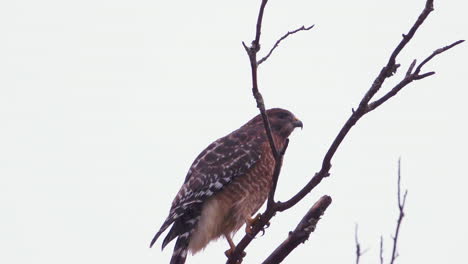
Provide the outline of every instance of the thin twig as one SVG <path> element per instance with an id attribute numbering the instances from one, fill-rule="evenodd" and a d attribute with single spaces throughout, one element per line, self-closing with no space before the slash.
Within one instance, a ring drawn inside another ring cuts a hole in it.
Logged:
<path id="1" fill-rule="evenodd" d="M 420 72 L 423 66 L 433 58 L 437 55 L 450 49 L 464 42 L 464 40 L 460 40 L 442 48 L 436 50 L 419 64 L 414 72 L 412 71 L 416 63 L 415 59 L 408 69 L 406 74 L 402 81 L 401 81 L 393 88 L 382 97 L 370 103 L 369 104 L 367 110 L 369 112 L 375 109 L 392 97 L 396 95 L 401 89 L 411 82 L 415 80 L 419 80 L 432 75 L 436 72 L 428 72 L 420 75 Z"/>
<path id="2" fill-rule="evenodd" d="M 268 53 L 268 54 L 258 61 L 257 65 L 259 65 L 267 60 L 280 43 L 282 41 L 287 38 L 287 37 L 300 31 L 307 31 L 313 28 L 315 26 L 313 25 L 306 27 L 303 25 L 303 26 L 295 30 L 291 31 L 289 31 L 279 39 L 278 39 L 274 45 L 270 50 Z"/>
<path id="3" fill-rule="evenodd" d="M 395 232 L 393 236 L 393 246 L 390 264 L 393 264 L 396 259 L 398 256 L 397 248 L 397 244 L 399 236 L 399 233 L 402 222 L 404 215 L 404 208 L 408 191 L 406 189 L 405 191 L 402 198 L 401 193 L 401 159 L 399 159 L 398 162 L 398 171 L 397 196 L 399 212 L 399 216 L 398 218 Z"/>
<path id="4" fill-rule="evenodd" d="M 392 238 L 393 240 L 393 246 L 391 258 L 389 264 L 393 264 L 395 260 L 398 256 L 397 247 L 397 243 L 399 235 L 399 232 L 404 215 L 404 208 L 406 201 L 407 193 L 406 189 L 402 198 L 401 191 L 401 159 L 398 160 L 397 187 L 397 199 L 399 212 L 399 216 L 397 222 L 396 229 L 395 233 Z M 356 264 L 359 264 L 360 257 L 365 253 L 361 251 L 361 247 L 358 241 L 358 226 L 356 223 L 355 230 L 356 256 Z M 384 251 L 383 239 L 380 235 L 380 253 L 379 251 L 380 264 L 384 264 L 383 249 Z"/>
<path id="5" fill-rule="evenodd" d="M 384 263 L 383 252 L 383 236 L 380 236 L 380 251 L 379 255 L 380 259 L 380 264 L 383 264 Z"/>
<path id="6" fill-rule="evenodd" d="M 355 227 L 355 236 L 356 254 L 356 264 L 359 264 L 360 260 L 361 257 L 366 253 L 368 249 L 362 250 L 358 238 L 358 225 L 356 222 Z"/>
<path id="7" fill-rule="evenodd" d="M 466 40 L 460 40 L 444 47 L 440 48 L 436 50 L 429 56 L 419 64 L 415 71 L 415 74 L 419 74 L 419 73 L 424 65 L 435 57 L 435 56 L 440 54 L 454 47 L 455 46 L 460 44 L 464 42 Z"/>
<path id="8" fill-rule="evenodd" d="M 299 244 L 303 243 L 308 239 L 310 235 L 315 229 L 318 221 L 330 204 L 331 204 L 332 200 L 330 196 L 325 195 L 320 198 L 309 210 L 307 214 L 305 215 L 297 226 L 294 231 L 290 232 L 286 240 L 276 248 L 273 252 L 262 264 L 276 264 L 282 262 Z"/>
<path id="9" fill-rule="evenodd" d="M 355 224 L 355 236 L 356 252 L 356 264 L 359 264 L 360 258 L 362 254 L 361 249 L 361 247 L 358 240 L 358 224 Z"/>

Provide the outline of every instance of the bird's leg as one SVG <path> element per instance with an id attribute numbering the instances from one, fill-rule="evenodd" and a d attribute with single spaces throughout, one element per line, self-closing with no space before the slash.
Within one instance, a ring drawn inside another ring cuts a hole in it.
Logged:
<path id="1" fill-rule="evenodd" d="M 231 238 L 228 234 L 226 234 L 224 235 L 228 243 L 229 243 L 230 249 L 229 249 L 225 251 L 225 255 L 228 257 L 233 253 L 235 249 L 235 245 Z"/>
<path id="2" fill-rule="evenodd" d="M 250 218 L 250 217 L 246 219 L 246 226 L 245 230 L 247 234 L 252 235 L 253 235 L 253 227 L 261 218 L 262 216 L 259 212 L 254 218 Z M 264 234 L 265 232 L 264 227 L 262 227 L 261 230 L 263 233 Z M 266 225 L 266 227 L 269 227 L 270 223 L 268 222 Z"/>
<path id="3" fill-rule="evenodd" d="M 231 248 L 225 251 L 225 255 L 229 258 L 230 256 L 234 251 L 236 247 L 232 239 L 229 235 L 230 234 L 224 234 L 225 237 L 229 244 L 230 247 Z M 243 252 L 242 253 L 241 259 L 236 263 L 240 263 L 239 264 L 242 262 L 243 256 L 244 258 L 246 254 L 247 253 Z"/>

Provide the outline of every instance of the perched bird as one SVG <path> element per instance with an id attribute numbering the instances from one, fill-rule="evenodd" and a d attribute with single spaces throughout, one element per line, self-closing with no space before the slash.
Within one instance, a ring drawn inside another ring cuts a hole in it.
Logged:
<path id="1" fill-rule="evenodd" d="M 245 222 L 248 228 L 252 223 L 252 216 L 262 205 L 265 201 L 271 188 L 275 162 L 266 133 L 261 115 L 257 115 L 243 126 L 228 135 L 217 140 L 200 153 L 191 166 L 186 176 L 184 183 L 174 199 L 168 216 L 150 243 L 151 248 L 158 238 L 168 227 L 173 225 L 162 243 L 162 249 L 173 239 L 177 238 L 170 264 L 184 264 L 189 250 L 193 254 L 204 248 L 209 242 L 222 236 L 226 238 L 230 246 L 227 255 L 236 248 L 231 237 Z M 287 110 L 276 108 L 266 110 L 275 143 L 277 149 L 282 149 L 288 137 L 296 127 L 302 127 L 303 123 Z"/>

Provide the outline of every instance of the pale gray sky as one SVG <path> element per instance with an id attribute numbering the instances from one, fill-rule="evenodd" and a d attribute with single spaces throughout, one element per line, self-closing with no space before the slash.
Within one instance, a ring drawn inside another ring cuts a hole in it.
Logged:
<path id="1" fill-rule="evenodd" d="M 257 113 L 250 89 L 250 68 L 240 41 L 251 43 L 259 1 L 130 1 L 126 0 L 46 1 L 17 0 L 0 2 L 0 263 L 168 263 L 172 250 L 172 244 L 162 253 L 159 241 L 152 250 L 147 246 L 167 214 L 170 204 L 194 158 L 209 143 L 239 127 Z M 399 263 L 464 263 L 468 237 L 466 150 L 468 146 L 467 106 L 468 52 L 465 43 L 431 61 L 424 69 L 437 71 L 436 75 L 412 84 L 389 102 L 360 121 L 348 136 L 333 160 L 332 175 L 295 208 L 274 218 L 268 231 L 249 247 L 245 263 L 257 263 L 266 257 L 297 223 L 309 207 L 324 193 L 332 196 L 333 202 L 309 241 L 297 249 L 284 263 L 352 263 L 354 259 L 354 223 L 359 222 L 362 248 L 368 249 L 361 263 L 378 263 L 379 236 L 384 234 L 386 258 L 390 252 L 390 238 L 396 219 L 396 173 L 398 156 L 402 156 L 403 186 L 408 188 L 407 215 L 401 231 Z M 295 35 L 284 42 L 260 69 L 260 87 L 268 107 L 282 107 L 291 110 L 304 122 L 304 129 L 292 135 L 277 193 L 280 200 L 288 199 L 318 170 L 325 151 L 404 33 L 408 30 L 424 6 L 424 0 L 370 1 L 272 1 L 266 9 L 262 44 L 264 53 L 285 32 L 303 25 L 316 24 L 313 30 Z M 436 9 L 398 60 L 402 65 L 401 73 L 387 82 L 386 90 L 399 80 L 413 58 L 423 59 L 435 49 L 468 36 L 467 2 L 463 1 L 435 1 Z M 209 245 L 205 251 L 188 259 L 188 263 L 223 263 L 227 243 L 223 240 Z"/>

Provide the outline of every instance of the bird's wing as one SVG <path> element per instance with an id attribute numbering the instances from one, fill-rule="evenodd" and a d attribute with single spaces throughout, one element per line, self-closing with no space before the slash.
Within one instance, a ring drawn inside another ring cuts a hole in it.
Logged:
<path id="1" fill-rule="evenodd" d="M 266 141 L 263 131 L 256 131 L 254 127 L 249 129 L 241 128 L 224 137 L 217 140 L 207 147 L 194 161 L 188 172 L 183 185 L 179 191 L 173 202 L 169 215 L 152 241 L 150 247 L 151 247 L 160 235 L 176 220 L 192 208 L 199 206 L 211 196 L 218 192 L 235 178 L 243 175 L 260 160 L 262 153 L 262 143 Z M 178 235 L 173 234 L 172 238 Z"/>

